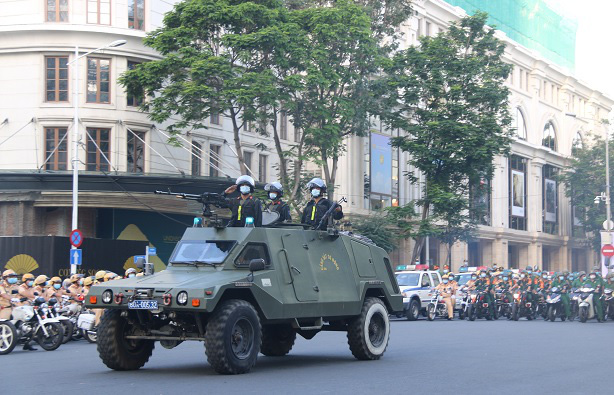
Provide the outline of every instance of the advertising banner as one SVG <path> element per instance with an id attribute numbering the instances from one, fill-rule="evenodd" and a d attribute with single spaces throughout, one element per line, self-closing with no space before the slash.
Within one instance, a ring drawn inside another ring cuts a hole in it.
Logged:
<path id="1" fill-rule="evenodd" d="M 373 133 L 371 135 L 371 151 L 370 155 L 371 163 L 371 167 L 370 171 L 371 177 L 371 193 L 379 193 L 388 195 L 392 195 L 392 148 L 390 145 L 390 137 Z"/>
<path id="2" fill-rule="evenodd" d="M 524 172 L 513 170 L 511 171 L 512 183 L 512 215 L 519 217 L 525 217 L 525 176 Z"/>

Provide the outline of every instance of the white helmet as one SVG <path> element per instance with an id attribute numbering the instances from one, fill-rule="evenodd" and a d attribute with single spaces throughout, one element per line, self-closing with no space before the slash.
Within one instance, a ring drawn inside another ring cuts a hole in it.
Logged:
<path id="1" fill-rule="evenodd" d="M 316 177 L 307 183 L 306 187 L 310 190 L 315 187 L 317 187 L 321 189 L 323 194 L 324 193 L 326 192 L 326 185 L 324 181 L 320 178 Z"/>
<path id="2" fill-rule="evenodd" d="M 283 186 L 278 182 L 274 182 L 265 185 L 264 190 L 268 192 L 268 191 L 272 191 L 280 193 L 280 194 L 283 193 Z"/>
<path id="3" fill-rule="evenodd" d="M 250 185 L 252 189 L 255 188 L 255 182 L 253 178 L 251 176 L 247 175 L 241 175 L 241 176 L 237 178 L 235 183 L 238 187 L 239 186 L 242 184 L 246 184 L 246 183 Z"/>

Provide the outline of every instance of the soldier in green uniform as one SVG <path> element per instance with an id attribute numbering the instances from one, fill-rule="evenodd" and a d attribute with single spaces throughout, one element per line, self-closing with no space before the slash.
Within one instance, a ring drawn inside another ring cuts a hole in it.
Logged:
<path id="1" fill-rule="evenodd" d="M 564 308 L 566 318 L 569 318 L 571 316 L 570 303 L 569 292 L 571 288 L 571 284 L 567 277 L 567 272 L 559 273 L 556 277 L 551 283 L 550 288 L 558 288 L 561 295 L 561 302 Z"/>
<path id="2" fill-rule="evenodd" d="M 604 285 L 604 290 L 607 289 L 612 290 L 614 293 L 614 272 L 610 272 L 606 277 L 606 279 Z M 611 300 L 606 303 L 609 303 L 609 306 L 604 306 L 608 308 L 608 314 L 609 318 L 614 319 L 614 300 Z"/>
<path id="3" fill-rule="evenodd" d="M 582 287 L 583 283 L 584 285 L 585 276 L 585 272 L 581 271 L 580 273 L 579 271 L 577 278 L 574 279 L 572 283 L 572 288 L 576 289 Z"/>
<path id="4" fill-rule="evenodd" d="M 584 287 L 593 288 L 595 289 L 593 297 L 593 304 L 595 308 L 597 314 L 597 318 L 599 322 L 604 322 L 603 306 L 601 298 L 602 293 L 604 284 L 603 280 L 598 275 L 598 270 L 593 270 L 585 281 L 583 285 Z"/>
<path id="5" fill-rule="evenodd" d="M 475 287 L 478 291 L 485 292 L 485 296 L 484 299 L 486 303 L 488 303 L 489 308 L 490 316 L 494 318 L 495 313 L 494 302 L 494 289 L 490 278 L 486 270 L 481 270 L 479 277 L 475 284 Z"/>

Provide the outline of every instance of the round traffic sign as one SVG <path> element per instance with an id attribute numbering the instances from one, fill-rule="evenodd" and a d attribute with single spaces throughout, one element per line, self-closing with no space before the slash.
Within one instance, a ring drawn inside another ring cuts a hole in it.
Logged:
<path id="1" fill-rule="evenodd" d="M 607 257 L 611 257 L 614 256 L 614 246 L 610 244 L 607 244 L 603 246 L 601 250 L 603 256 Z"/>
<path id="2" fill-rule="evenodd" d="M 71 233 L 69 237 L 70 243 L 73 247 L 77 248 L 82 245 L 83 240 L 83 236 L 82 232 L 78 229 L 74 229 Z"/>

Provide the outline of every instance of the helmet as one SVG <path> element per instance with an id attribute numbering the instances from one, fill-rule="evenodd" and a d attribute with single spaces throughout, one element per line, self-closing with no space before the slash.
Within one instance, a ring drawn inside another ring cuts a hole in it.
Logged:
<path id="1" fill-rule="evenodd" d="M 533 270 L 532 266 L 528 265 L 530 266 L 527 266 L 525 270 L 528 271 L 532 271 Z"/>
<path id="2" fill-rule="evenodd" d="M 38 275 L 34 281 L 34 285 L 40 285 L 44 284 L 47 280 L 47 276 L 45 275 Z"/>
<path id="3" fill-rule="evenodd" d="M 71 284 L 71 280 L 69 278 L 65 279 L 62 283 L 62 287 L 66 289 L 68 289 L 69 288 Z"/>
<path id="4" fill-rule="evenodd" d="M 283 186 L 278 182 L 274 182 L 265 185 L 264 190 L 268 192 L 269 191 L 278 192 L 280 197 L 283 193 Z"/>
<path id="5" fill-rule="evenodd" d="M 446 274 L 442 276 L 442 279 L 448 279 L 449 278 L 448 274 Z"/>
<path id="6" fill-rule="evenodd" d="M 96 281 L 100 281 L 104 279 L 104 278 L 107 273 L 105 270 L 98 270 L 95 275 L 95 279 Z"/>
<path id="7" fill-rule="evenodd" d="M 48 281 L 52 284 L 55 283 L 61 283 L 62 281 L 60 277 L 56 276 L 55 276 L 53 277 Z"/>
<path id="8" fill-rule="evenodd" d="M 448 277 L 452 280 L 454 280 L 455 276 L 455 274 L 451 272 L 449 274 L 448 272 Z"/>
<path id="9" fill-rule="evenodd" d="M 107 272 L 104 277 L 104 281 L 109 281 L 115 279 L 117 276 L 117 274 L 112 272 Z"/>
<path id="10" fill-rule="evenodd" d="M 611 273 L 608 273 L 606 277 L 608 280 L 613 279 L 614 279 L 614 272 L 609 272 Z"/>
<path id="11" fill-rule="evenodd" d="M 90 276 L 84 278 L 83 285 L 86 286 L 92 285 L 92 284 L 94 281 L 94 279 Z"/>
<path id="12" fill-rule="evenodd" d="M 30 273 L 27 273 L 22 276 L 22 282 L 25 282 L 30 279 L 33 280 L 34 280 L 34 275 Z"/>
<path id="13" fill-rule="evenodd" d="M 9 269 L 7 269 L 2 273 L 2 277 L 5 278 L 11 276 L 17 276 L 17 275 L 13 270 Z"/>
<path id="14" fill-rule="evenodd" d="M 326 193 L 326 185 L 324 181 L 320 178 L 316 177 L 307 183 L 306 187 L 310 190 L 316 187 L 320 188 L 322 192 L 322 193 Z"/>
<path id="15" fill-rule="evenodd" d="M 253 178 L 251 176 L 247 175 L 241 175 L 241 176 L 237 178 L 235 184 L 238 186 L 246 184 L 250 186 L 250 191 L 253 192 L 255 187 L 255 182 Z"/>
<path id="16" fill-rule="evenodd" d="M 73 274 L 72 276 L 71 274 L 70 281 L 71 283 L 75 283 L 79 281 L 83 276 L 83 274 Z"/>
<path id="17" fill-rule="evenodd" d="M 504 267 L 502 266 L 501 266 L 497 269 L 501 272 L 503 272 L 504 271 Z"/>
<path id="18" fill-rule="evenodd" d="M 130 276 L 128 275 L 133 273 L 136 274 L 137 272 L 135 268 L 130 268 L 125 271 L 125 277 L 126 277 Z"/>

